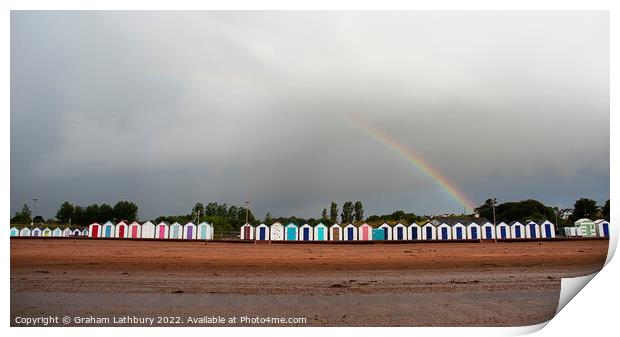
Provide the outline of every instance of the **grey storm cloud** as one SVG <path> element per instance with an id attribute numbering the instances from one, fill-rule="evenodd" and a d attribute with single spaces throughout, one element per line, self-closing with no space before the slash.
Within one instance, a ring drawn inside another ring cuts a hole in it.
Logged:
<path id="1" fill-rule="evenodd" d="M 57 12 L 16 11 L 11 16 L 11 213 L 38 196 L 37 213 L 50 218 L 64 199 L 83 205 L 129 199 L 139 204 L 141 219 L 188 212 L 194 202 L 220 201 L 238 205 L 249 199 L 258 218 L 269 211 L 276 216 L 298 215 L 317 218 L 330 201 L 364 200 L 367 214 L 405 210 L 423 214 L 460 211 L 464 207 L 417 167 L 352 122 L 353 115 L 419 154 L 477 205 L 492 195 L 502 201 L 535 198 L 553 205 L 570 206 L 574 200 L 584 195 L 602 202 L 609 197 L 609 18 L 607 12 L 461 12 Z"/>

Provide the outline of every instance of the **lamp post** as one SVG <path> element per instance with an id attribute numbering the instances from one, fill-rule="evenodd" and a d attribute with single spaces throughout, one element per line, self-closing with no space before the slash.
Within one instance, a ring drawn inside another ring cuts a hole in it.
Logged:
<path id="1" fill-rule="evenodd" d="M 493 220 L 493 228 L 495 232 L 494 239 L 495 242 L 497 242 L 497 238 L 496 223 L 496 219 L 495 208 L 496 198 L 492 198 L 491 200 L 492 202 Z"/>
<path id="2" fill-rule="evenodd" d="M 246 220 L 245 222 L 247 225 L 248 221 L 248 217 L 249 207 L 250 201 L 245 201 L 246 209 Z"/>
<path id="3" fill-rule="evenodd" d="M 33 200 L 33 206 L 31 222 L 31 227 L 33 227 L 34 223 L 35 212 L 36 206 L 36 201 L 39 199 L 35 197 L 35 198 L 31 199 Z"/>

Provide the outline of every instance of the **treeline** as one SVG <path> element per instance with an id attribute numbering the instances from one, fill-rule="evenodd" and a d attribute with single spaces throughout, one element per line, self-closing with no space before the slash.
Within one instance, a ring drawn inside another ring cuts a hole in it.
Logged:
<path id="1" fill-rule="evenodd" d="M 24 205 L 20 211 L 11 219 L 11 223 L 16 224 L 29 224 L 32 222 L 36 224 L 43 223 L 49 223 L 84 226 L 94 222 L 104 222 L 109 220 L 116 221 L 125 220 L 131 222 L 138 219 L 138 207 L 135 203 L 128 201 L 119 201 L 113 206 L 104 203 L 100 204 L 92 204 L 87 206 L 75 205 L 65 200 L 60 206 L 56 213 L 56 217 L 45 220 L 40 216 L 31 217 L 32 213 L 28 206 Z"/>
<path id="2" fill-rule="evenodd" d="M 161 216 L 152 220 L 155 224 L 164 221 L 170 223 L 178 222 L 181 223 L 194 222 L 199 223 L 205 221 L 214 225 L 214 229 L 219 232 L 236 231 L 245 223 L 247 214 L 248 222 L 255 224 L 256 220 L 250 209 L 234 205 L 229 206 L 225 203 L 210 202 L 206 206 L 202 203 L 196 203 L 189 214 L 169 216 Z"/>

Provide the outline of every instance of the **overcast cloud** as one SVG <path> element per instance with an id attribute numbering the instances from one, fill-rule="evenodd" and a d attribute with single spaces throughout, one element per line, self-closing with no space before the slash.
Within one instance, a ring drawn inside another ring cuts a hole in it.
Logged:
<path id="1" fill-rule="evenodd" d="M 239 205 L 250 199 L 255 215 L 318 217 L 330 201 L 363 200 L 367 214 L 386 213 L 399 209 L 424 214 L 461 211 L 462 207 L 423 172 L 350 122 L 352 113 L 417 152 L 462 190 L 476 205 L 495 195 L 500 202 L 533 198 L 565 208 L 584 195 L 603 203 L 609 196 L 609 21 L 607 13 L 453 13 L 137 12 L 12 12 L 11 19 L 11 214 L 37 196 L 36 213 L 50 218 L 64 199 L 82 205 L 131 199 L 139 205 L 141 220 L 163 215 L 188 213 L 194 202 L 216 201 Z"/>

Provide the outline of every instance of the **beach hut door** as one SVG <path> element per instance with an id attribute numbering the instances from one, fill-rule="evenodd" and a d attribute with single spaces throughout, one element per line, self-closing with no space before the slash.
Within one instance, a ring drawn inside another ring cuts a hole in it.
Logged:
<path id="1" fill-rule="evenodd" d="M 192 226 L 188 226 L 187 233 L 187 239 L 192 239 L 193 237 L 193 228 Z"/>
<path id="2" fill-rule="evenodd" d="M 111 228 L 113 227 L 109 226 L 106 226 L 105 229 L 105 237 L 111 237 Z"/>
<path id="3" fill-rule="evenodd" d="M 353 240 L 354 236 L 354 228 L 350 227 L 348 229 L 347 227 L 347 232 L 348 240 Z"/>
<path id="4" fill-rule="evenodd" d="M 265 233 L 266 231 L 264 227 L 261 227 L 259 230 L 259 239 L 261 240 L 265 240 L 265 235 L 266 237 Z"/>
<path id="5" fill-rule="evenodd" d="M 338 240 L 340 239 L 339 237 L 339 233 L 340 235 L 338 228 L 334 227 L 333 229 L 332 227 L 332 240 Z"/>
<path id="6" fill-rule="evenodd" d="M 397 240 L 403 240 L 403 228 L 400 228 L 400 226 L 397 230 Z"/>
<path id="7" fill-rule="evenodd" d="M 384 227 L 383 229 L 384 233 L 384 240 L 387 240 L 388 238 L 388 233 L 389 229 L 388 227 Z"/>
<path id="8" fill-rule="evenodd" d="M 250 230 L 251 232 L 251 227 L 249 226 L 245 226 L 244 231 L 244 239 L 249 240 L 251 237 Z M 206 238 L 206 227 L 207 226 L 203 227 L 203 232 L 201 235 L 204 237 L 202 238 Z"/>
<path id="9" fill-rule="evenodd" d="M 463 239 L 462 230 L 462 228 L 458 227 L 460 228 L 456 228 L 457 239 Z"/>
<path id="10" fill-rule="evenodd" d="M 98 225 L 94 225 L 93 227 L 92 225 L 93 233 L 92 231 L 92 236 L 93 238 L 97 238 L 99 234 L 99 227 Z"/>
<path id="11" fill-rule="evenodd" d="M 536 238 L 536 229 L 535 227 L 536 225 L 531 224 L 529 225 L 530 233 L 531 238 Z"/>
<path id="12" fill-rule="evenodd" d="M 303 229 L 303 239 L 304 241 L 308 241 L 309 239 L 309 227 L 308 229 L 307 227 Z"/>
<path id="13" fill-rule="evenodd" d="M 506 227 L 504 226 L 503 225 L 500 229 L 501 240 L 502 239 L 506 239 Z"/>
<path id="14" fill-rule="evenodd" d="M 318 237 L 314 239 L 319 240 L 323 240 L 324 232 L 324 228 L 320 227 L 319 227 L 317 231 Z"/>
<path id="15" fill-rule="evenodd" d="M 609 224 L 607 223 L 603 223 L 603 231 L 604 237 L 609 237 L 609 227 L 608 229 Z M 548 224 L 547 226 L 549 226 Z"/>
<path id="16" fill-rule="evenodd" d="M 159 239 L 163 239 L 165 235 L 165 228 L 162 224 L 162 226 L 159 226 L 159 233 L 158 237 Z"/>
<path id="17" fill-rule="evenodd" d="M 521 236 L 521 228 L 518 226 L 516 226 L 515 229 L 515 236 L 518 238 L 522 237 Z"/>
<path id="18" fill-rule="evenodd" d="M 448 238 L 447 232 L 447 228 L 443 227 L 445 228 L 442 228 L 441 233 L 442 231 L 442 240 L 447 240 Z"/>
<path id="19" fill-rule="evenodd" d="M 486 239 L 491 239 L 492 237 L 492 228 L 490 227 L 486 227 L 485 232 L 486 230 Z"/>
<path id="20" fill-rule="evenodd" d="M 418 232 L 417 228 L 413 227 L 411 229 L 411 236 L 412 240 L 417 240 L 418 238 Z"/>
<path id="21" fill-rule="evenodd" d="M 295 229 L 296 228 L 290 227 L 288 228 L 287 229 L 287 240 L 296 240 Z"/>
<path id="22" fill-rule="evenodd" d="M 135 227 L 132 227 L 132 238 L 136 238 L 138 237 L 137 230 L 138 232 L 138 228 L 137 226 L 133 226 Z"/>
<path id="23" fill-rule="evenodd" d="M 430 227 L 426 227 L 426 238 L 429 240 L 433 238 L 432 233 L 432 228 Z"/>
<path id="24" fill-rule="evenodd" d="M 125 236 L 125 226 L 120 226 L 119 231 L 119 236 L 120 238 L 124 238 Z"/>

